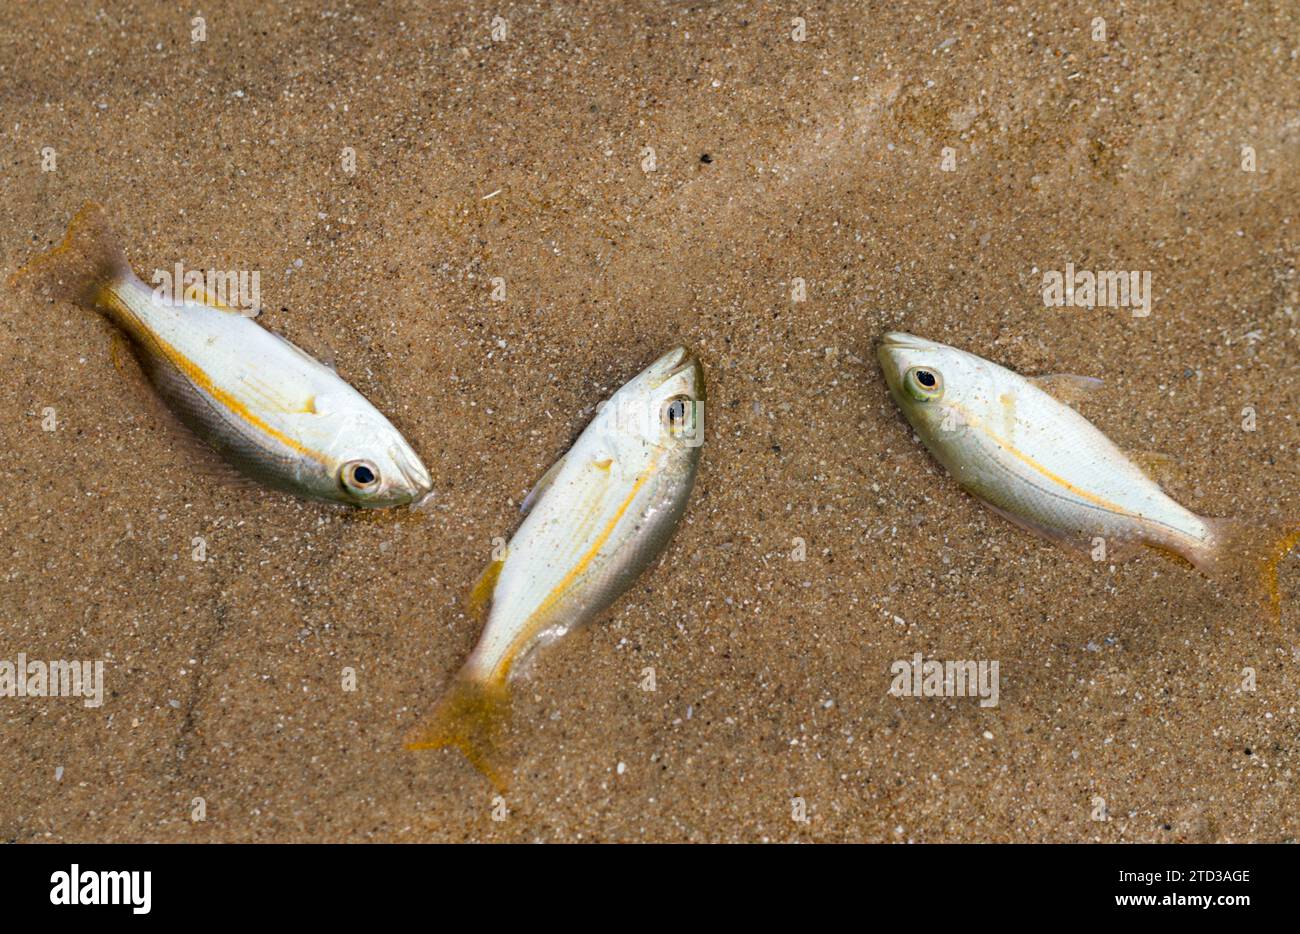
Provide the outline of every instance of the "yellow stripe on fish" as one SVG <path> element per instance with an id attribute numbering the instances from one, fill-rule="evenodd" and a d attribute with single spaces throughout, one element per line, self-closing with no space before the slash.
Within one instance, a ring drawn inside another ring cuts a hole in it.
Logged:
<path id="1" fill-rule="evenodd" d="M 584 555 L 582 555 L 574 566 L 546 597 L 533 613 L 523 628 L 525 638 L 536 630 L 541 622 L 546 620 L 548 614 L 570 590 L 574 582 L 588 567 L 609 538 L 641 489 L 652 475 L 648 472 L 638 478 L 626 498 Z M 524 646 L 522 640 L 516 643 L 514 650 L 500 662 L 492 675 L 503 681 L 507 678 L 511 667 L 519 652 Z"/>
<path id="2" fill-rule="evenodd" d="M 1084 417 L 1038 384 L 1054 387 L 1095 385 L 1095 379 L 1061 376 L 1032 380 L 965 351 L 905 333 L 886 334 L 876 352 L 889 390 L 925 446 L 964 488 L 1013 521 L 1045 536 L 1089 551 L 1096 540 L 1138 544 L 1179 557 L 1209 576 L 1261 596 L 1274 618 L 1281 618 L 1277 565 L 1300 538 L 1300 525 L 1292 521 L 1255 524 L 1199 516 L 1176 502 Z M 995 433 L 990 424 L 1004 424 L 1005 430 Z"/>
<path id="3" fill-rule="evenodd" d="M 968 425 L 974 425 L 984 432 L 1002 449 L 1052 482 L 1070 491 L 1080 498 L 1114 514 L 1139 519 L 1145 518 L 1072 483 L 1064 477 L 1048 469 L 1032 457 L 1019 450 L 1014 444 L 991 431 L 975 416 L 958 404 L 952 403 L 952 407 L 959 412 Z"/>
<path id="4" fill-rule="evenodd" d="M 133 339 L 147 376 L 170 407 L 200 437 L 244 473 L 268 485 L 303 496 L 368 507 L 393 506 L 421 499 L 433 489 L 428 471 L 400 433 L 374 406 L 330 369 L 244 315 L 215 304 L 206 292 L 187 292 L 205 300 L 172 300 L 158 295 L 133 273 L 99 206 L 87 205 L 73 220 L 62 243 L 30 263 L 14 277 L 15 284 L 30 282 L 55 299 L 73 301 L 103 313 Z"/>
<path id="5" fill-rule="evenodd" d="M 155 334 L 150 334 L 151 341 L 168 360 L 229 413 L 282 444 L 328 467 L 334 462 L 324 454 L 312 449 L 273 427 L 255 415 L 235 396 L 219 387 L 204 370 L 178 350 Z M 112 288 L 105 288 L 101 293 L 106 306 L 120 314 L 133 314 Z"/>
<path id="6" fill-rule="evenodd" d="M 596 619 L 663 550 L 687 505 L 701 447 L 683 434 L 680 415 L 661 418 L 661 412 L 683 413 L 682 403 L 703 404 L 703 372 L 697 359 L 679 347 L 660 358 L 607 401 L 563 458 L 552 467 L 526 501 L 527 516 L 511 539 L 500 568 L 491 567 L 474 590 L 473 603 L 481 602 L 485 587 L 492 586 L 490 613 L 477 646 L 447 687 L 428 721 L 409 736 L 407 749 L 425 749 L 455 746 L 499 788 L 505 788 L 503 737 L 510 714 L 509 683 L 537 645 Z"/>

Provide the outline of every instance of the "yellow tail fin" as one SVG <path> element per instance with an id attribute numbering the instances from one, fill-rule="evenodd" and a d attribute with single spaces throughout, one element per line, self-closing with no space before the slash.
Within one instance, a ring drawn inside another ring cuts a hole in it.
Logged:
<path id="1" fill-rule="evenodd" d="M 499 791 L 506 791 L 504 752 L 501 745 L 510 719 L 511 703 L 509 688 L 504 680 L 486 682 L 472 678 L 462 673 L 457 675 L 445 692 L 428 721 L 408 736 L 404 747 L 410 750 L 433 749 L 456 745 L 475 767 L 486 776 Z"/>
<path id="2" fill-rule="evenodd" d="M 70 301 L 97 308 L 100 289 L 131 272 L 126 256 L 110 229 L 102 208 L 93 202 L 87 204 L 74 216 L 62 244 L 35 258 L 12 275 L 9 281 L 10 286 L 16 288 L 30 285 L 53 299 Z"/>
<path id="3" fill-rule="evenodd" d="M 1276 624 L 1281 622 L 1281 597 L 1278 573 L 1280 563 L 1300 541 L 1300 526 L 1290 524 L 1283 526 L 1255 525 L 1228 519 L 1209 520 L 1214 536 L 1214 547 L 1206 553 L 1187 555 L 1203 573 L 1221 582 L 1224 586 L 1246 594 L 1250 599 L 1259 601 Z"/>

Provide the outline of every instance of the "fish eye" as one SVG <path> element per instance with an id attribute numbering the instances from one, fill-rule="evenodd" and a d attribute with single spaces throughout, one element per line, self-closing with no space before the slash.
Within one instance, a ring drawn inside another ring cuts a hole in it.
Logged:
<path id="1" fill-rule="evenodd" d="M 904 385 L 910 395 L 918 400 L 927 402 L 934 401 L 942 396 L 944 388 L 941 373 L 929 367 L 912 367 L 907 372 L 904 379 Z"/>
<path id="2" fill-rule="evenodd" d="M 373 492 L 379 485 L 379 473 L 377 469 L 371 462 L 363 460 L 358 460 L 345 463 L 341 471 L 342 484 L 348 489 L 357 493 L 366 493 Z"/>
<path id="3" fill-rule="evenodd" d="M 665 402 L 662 411 L 663 420 L 671 432 L 678 433 L 686 427 L 691 411 L 692 400 L 688 396 L 680 395 L 671 398 Z"/>

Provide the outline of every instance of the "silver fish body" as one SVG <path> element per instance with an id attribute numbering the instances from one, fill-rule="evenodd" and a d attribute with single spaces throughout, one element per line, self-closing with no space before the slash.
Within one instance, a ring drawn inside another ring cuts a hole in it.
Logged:
<path id="1" fill-rule="evenodd" d="M 616 600 L 663 551 L 684 512 L 694 483 L 703 437 L 704 380 L 699 360 L 679 347 L 660 358 L 607 401 L 563 458 L 549 470 L 525 504 L 528 514 L 508 544 L 504 559 L 490 567 L 477 589 L 482 600 L 490 593 L 491 607 L 483 633 L 428 725 L 416 734 L 407 748 L 431 748 L 457 744 L 494 782 L 500 779 L 495 763 L 497 734 L 508 714 L 508 681 L 533 649 L 593 620 Z"/>
<path id="2" fill-rule="evenodd" d="M 104 313 L 130 336 L 147 377 L 177 416 L 239 471 L 267 485 L 306 497 L 370 507 L 399 505 L 421 497 L 433 488 L 428 471 L 399 431 L 364 397 L 329 368 L 243 314 L 191 297 L 160 296 L 134 274 L 108 230 L 100 209 L 90 205 L 75 218 L 64 243 L 20 272 L 41 279 L 56 297 L 69 299 Z"/>
<path id="3" fill-rule="evenodd" d="M 965 351 L 905 334 L 889 333 L 880 345 L 879 355 L 888 386 L 926 447 L 965 489 L 993 506 L 1050 536 L 1086 540 L 1098 536 L 1119 540 L 1148 539 L 1178 550 L 1205 548 L 1211 539 L 1209 524 L 1171 498 L 1087 419 L 1022 375 Z M 935 387 L 920 385 L 917 379 L 935 379 Z"/>
<path id="4" fill-rule="evenodd" d="M 879 343 L 877 355 L 890 392 L 929 451 L 963 487 L 1016 524 L 1098 556 L 1113 557 L 1132 546 L 1143 546 L 1182 558 L 1206 574 L 1264 596 L 1276 615 L 1279 605 L 1277 564 L 1300 537 L 1294 522 L 1254 523 L 1198 515 L 1172 499 L 1102 432 L 1048 389 L 1099 383 L 1078 376 L 1031 379 L 957 348 L 903 333 L 889 333 Z"/>
<path id="5" fill-rule="evenodd" d="M 671 352 L 612 397 L 549 476 L 510 543 L 492 594 L 491 611 L 482 639 L 469 660 L 470 670 L 487 676 L 507 674 L 504 668 L 533 641 L 550 641 L 593 618 L 614 602 L 664 549 L 685 509 L 693 485 L 701 449 L 660 423 L 660 411 L 677 399 L 694 410 L 690 417 L 700 418 L 703 380 L 698 361 L 681 349 Z"/>

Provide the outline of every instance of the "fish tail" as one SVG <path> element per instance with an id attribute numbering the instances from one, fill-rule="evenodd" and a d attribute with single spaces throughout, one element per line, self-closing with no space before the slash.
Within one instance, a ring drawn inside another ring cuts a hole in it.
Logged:
<path id="1" fill-rule="evenodd" d="M 1281 624 L 1281 597 L 1279 581 L 1279 565 L 1289 552 L 1300 543 L 1300 523 L 1258 524 L 1229 519 L 1209 519 L 1213 540 L 1210 547 L 1184 555 L 1203 573 L 1227 587 L 1245 595 L 1248 600 L 1259 603 L 1275 623 Z"/>
<path id="2" fill-rule="evenodd" d="M 51 250 L 34 258 L 10 277 L 9 284 L 12 288 L 30 286 L 54 300 L 65 300 L 101 310 L 101 294 L 104 289 L 131 272 L 125 253 L 109 227 L 103 208 L 95 203 L 88 201 L 73 218 L 62 242 Z"/>
<path id="3" fill-rule="evenodd" d="M 447 688 L 431 716 L 407 737 L 404 747 L 409 750 L 434 749 L 455 745 L 476 768 L 486 776 L 499 791 L 505 791 L 503 738 L 511 716 L 510 691 L 504 679 L 481 679 L 461 671 Z"/>

